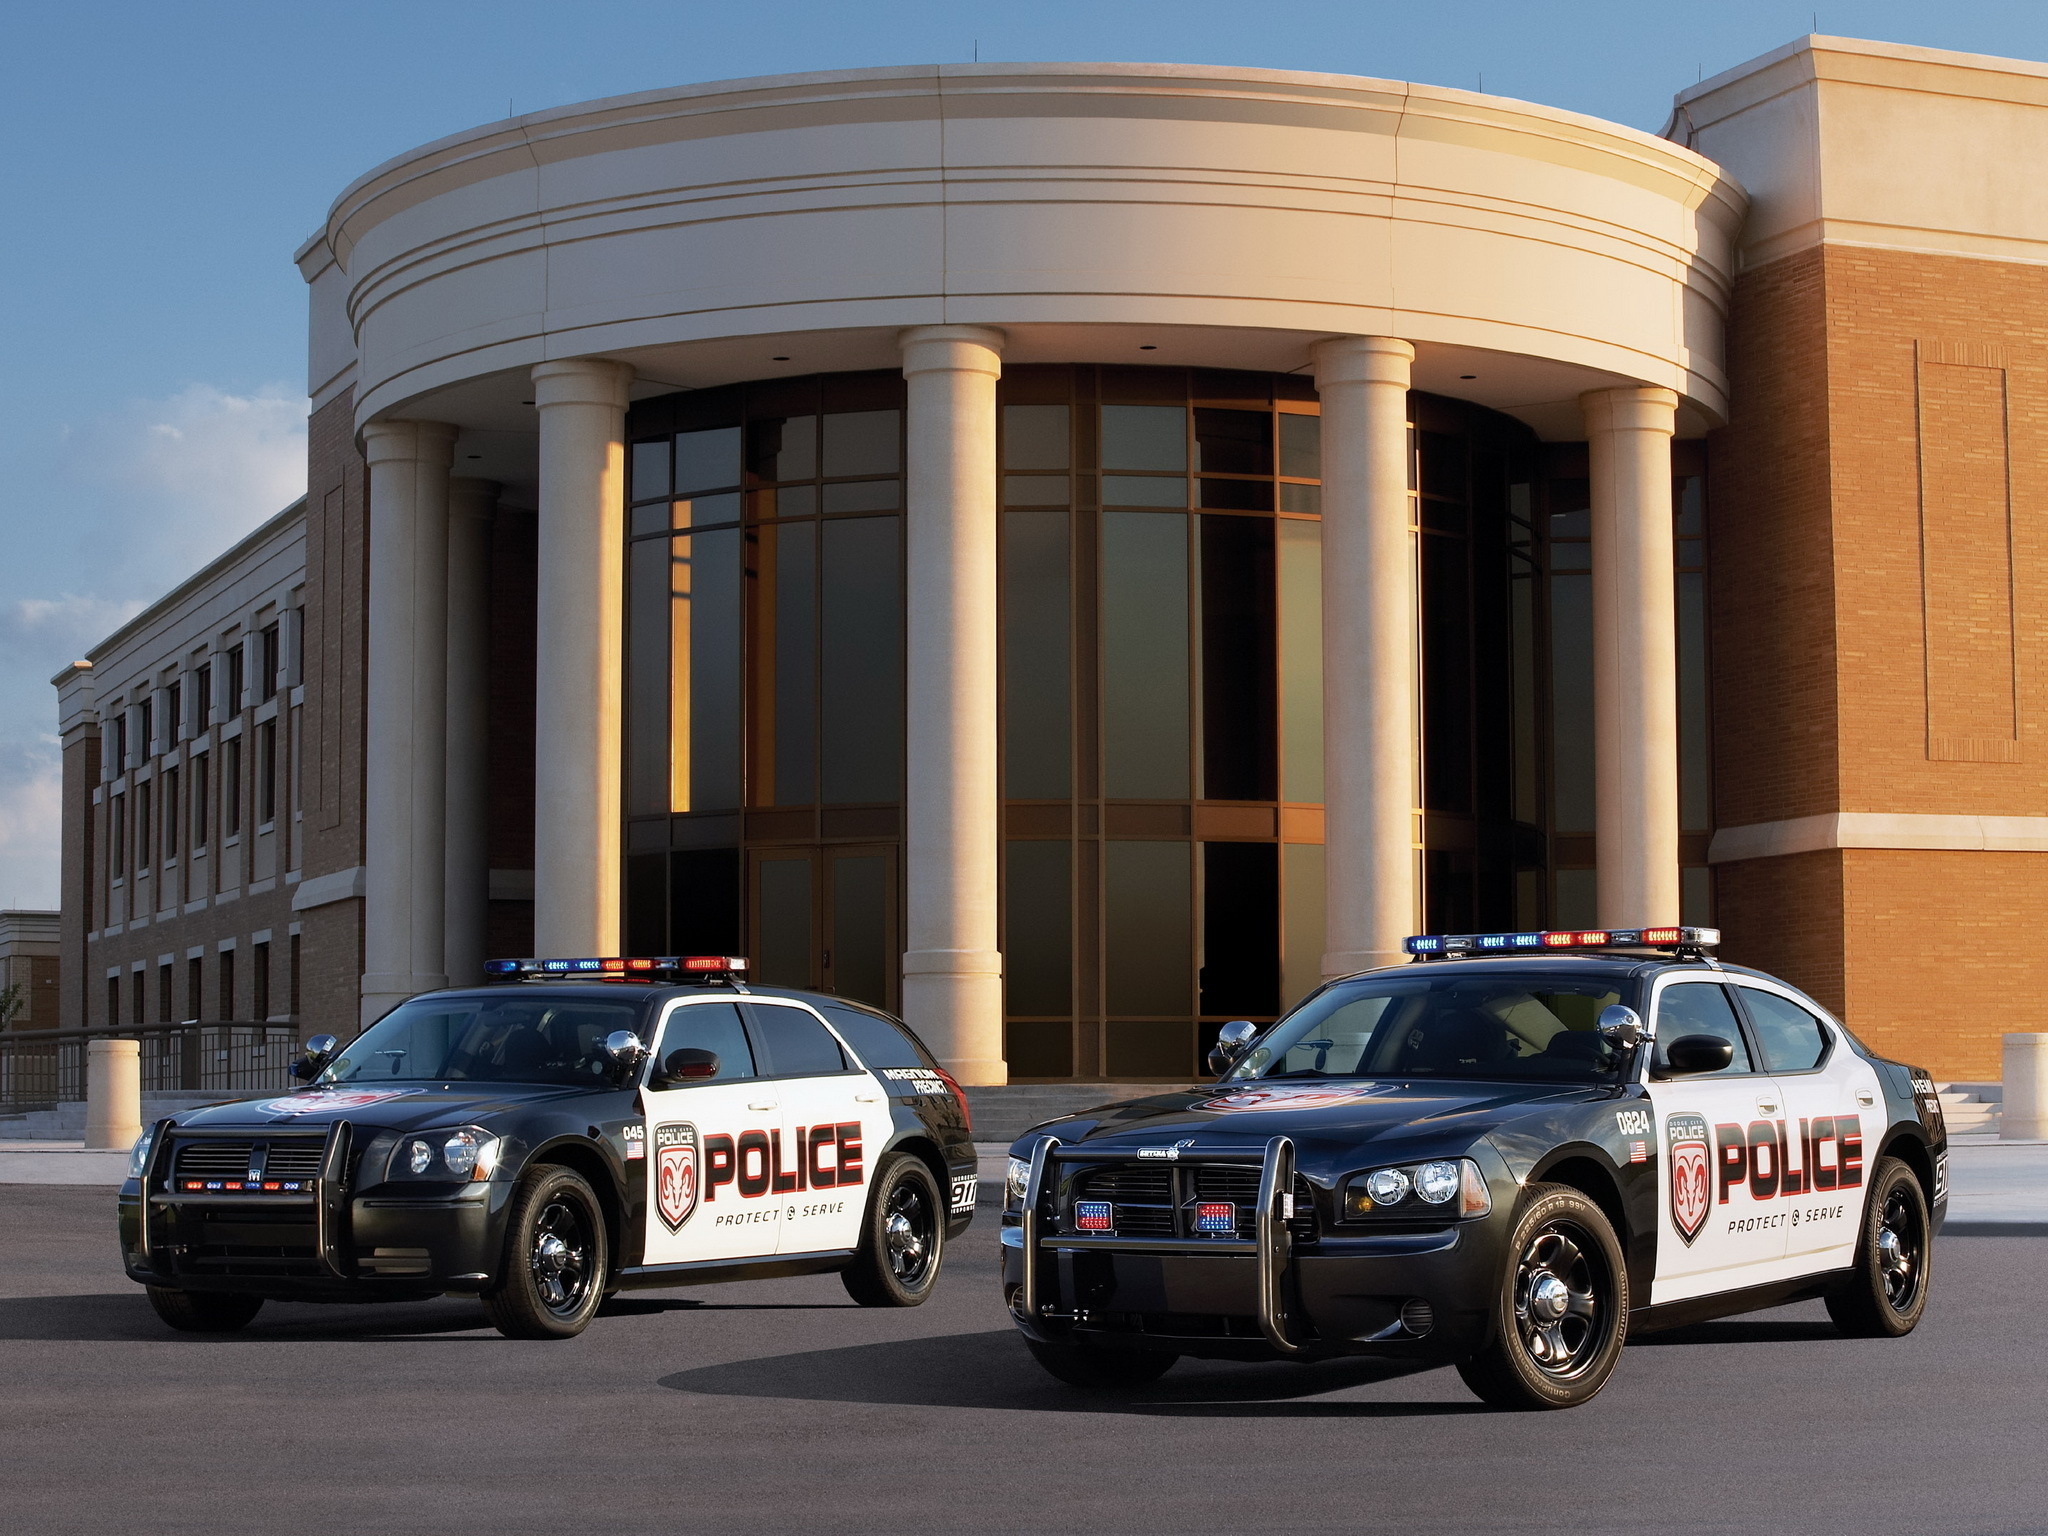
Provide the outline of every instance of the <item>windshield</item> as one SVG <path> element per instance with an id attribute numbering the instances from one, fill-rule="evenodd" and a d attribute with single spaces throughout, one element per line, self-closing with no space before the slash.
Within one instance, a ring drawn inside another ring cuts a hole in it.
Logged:
<path id="1" fill-rule="evenodd" d="M 397 1080 L 444 1080 L 588 1086 L 604 1077 L 610 1066 L 601 1043 L 613 1031 L 635 1029 L 643 1008 L 639 1003 L 508 993 L 501 996 L 461 995 L 417 998 L 402 1004 L 359 1037 L 319 1077 L 318 1084 L 369 1084 Z"/>
<path id="2" fill-rule="evenodd" d="M 1601 1009 L 1620 1001 L 1619 992 L 1599 980 L 1469 973 L 1376 977 L 1330 987 L 1277 1024 L 1228 1076 L 1228 1080 L 1373 1076 L 1551 1080 L 1574 1082 L 1613 1081 L 1625 1054 L 1610 1047 L 1594 1028 Z"/>

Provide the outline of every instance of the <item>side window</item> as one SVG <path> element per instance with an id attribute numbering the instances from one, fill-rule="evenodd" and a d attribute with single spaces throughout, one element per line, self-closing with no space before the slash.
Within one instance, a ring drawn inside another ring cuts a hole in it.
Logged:
<path id="1" fill-rule="evenodd" d="M 760 1047 L 764 1076 L 812 1076 L 838 1073 L 847 1070 L 847 1061 L 837 1041 L 817 1018 L 800 1007 L 756 1004 L 749 1007 L 755 1038 Z"/>
<path id="2" fill-rule="evenodd" d="M 1717 1075 L 1750 1074 L 1754 1069 L 1732 1005 L 1723 987 L 1714 983 L 1681 983 L 1668 986 L 1659 997 L 1657 1018 L 1658 1066 L 1663 1064 L 1663 1049 L 1674 1039 L 1695 1033 L 1723 1038 L 1734 1047 L 1730 1065 Z"/>
<path id="3" fill-rule="evenodd" d="M 937 1063 L 909 1030 L 877 1015 L 854 1009 L 821 1003 L 819 1007 L 867 1068 L 936 1068 Z"/>
<path id="4" fill-rule="evenodd" d="M 1820 1021 L 1811 1012 L 1776 994 L 1745 986 L 1741 995 L 1757 1037 L 1766 1070 L 1777 1072 L 1803 1072 L 1818 1066 L 1828 1050 L 1828 1037 Z"/>
<path id="5" fill-rule="evenodd" d="M 656 1055 L 657 1070 L 676 1049 L 708 1050 L 719 1059 L 716 1073 L 695 1081 L 733 1081 L 756 1076 L 753 1054 L 736 1004 L 729 1002 L 691 1004 L 674 1011 L 667 1020 Z"/>

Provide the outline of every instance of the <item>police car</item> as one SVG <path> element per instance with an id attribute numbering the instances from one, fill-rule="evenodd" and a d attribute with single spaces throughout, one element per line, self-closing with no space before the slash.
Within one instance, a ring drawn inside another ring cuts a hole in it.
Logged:
<path id="1" fill-rule="evenodd" d="M 497 985 L 421 995 L 400 1005 L 343 1049 L 323 1035 L 293 1070 L 308 1086 L 280 1097 L 216 1105 L 161 1120 L 138 1140 L 119 1199 L 120 1240 L 127 1271 L 172 1328 L 215 1332 L 244 1326 L 267 1300 L 368 1302 L 475 1293 L 501 1333 L 529 1339 L 575 1336 L 614 1290 L 835 1271 L 861 1305 L 917 1306 L 933 1291 L 947 1242 L 968 1227 L 976 1193 L 976 1164 L 965 1097 L 915 1037 L 891 1016 L 840 998 L 744 985 L 745 961 L 731 956 L 491 961 Z"/>
<path id="2" fill-rule="evenodd" d="M 1714 961 L 1715 930 L 1670 928 L 1414 937 L 1405 942 L 1414 962 L 1329 982 L 1271 1027 L 1226 1024 L 1211 1062 L 1215 1084 L 1086 1113 L 1037 1127 L 1012 1144 L 1002 1234 L 1004 1295 L 1033 1355 L 1054 1376 L 1085 1388 L 1140 1385 L 1182 1357 L 1307 1360 L 1358 1354 L 1452 1363 L 1488 1403 L 1555 1409 L 1587 1402 L 1609 1378 L 1629 1333 L 1819 1297 L 1844 1333 L 1876 1337 L 1910 1332 L 1927 1304 L 1932 1241 L 1946 1208 L 1946 1132 L 1928 1074 L 1876 1056 L 1809 997 L 1767 974 Z"/>

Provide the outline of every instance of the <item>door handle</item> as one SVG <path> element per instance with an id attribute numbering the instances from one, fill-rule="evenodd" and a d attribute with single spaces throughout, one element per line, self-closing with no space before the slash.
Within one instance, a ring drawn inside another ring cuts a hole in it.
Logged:
<path id="1" fill-rule="evenodd" d="M 779 1107 L 779 1101 L 769 1100 L 767 1101 L 750 1101 L 747 1107 L 752 1111 L 771 1111 Z"/>
<path id="2" fill-rule="evenodd" d="M 872 1103 L 881 1102 L 883 1096 L 876 1094 L 855 1094 L 855 1102 L 862 1103 Z"/>
<path id="3" fill-rule="evenodd" d="M 1767 1116 L 1774 1115 L 1778 1112 L 1779 1106 L 1775 1099 L 1760 1098 L 1757 1101 L 1757 1108 L 1760 1113 Z"/>

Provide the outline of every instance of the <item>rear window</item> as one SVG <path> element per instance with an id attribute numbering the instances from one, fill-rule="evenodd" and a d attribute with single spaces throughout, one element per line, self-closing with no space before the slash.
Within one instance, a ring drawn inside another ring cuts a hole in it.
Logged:
<path id="1" fill-rule="evenodd" d="M 817 1018 L 800 1007 L 756 1003 L 749 1009 L 763 1059 L 762 1072 L 774 1076 L 810 1076 L 832 1074 L 847 1070 L 847 1064 L 838 1042 Z"/>
<path id="2" fill-rule="evenodd" d="M 1781 996 L 1745 985 L 1741 991 L 1768 1072 L 1796 1072 L 1810 1070 L 1819 1065 L 1827 1050 L 1827 1037 L 1819 1020 L 1807 1010 Z"/>
<path id="3" fill-rule="evenodd" d="M 871 1069 L 894 1068 L 937 1068 L 937 1062 L 908 1029 L 876 1015 L 864 1011 L 821 1003 L 820 1010 L 852 1047 L 862 1064 Z"/>

